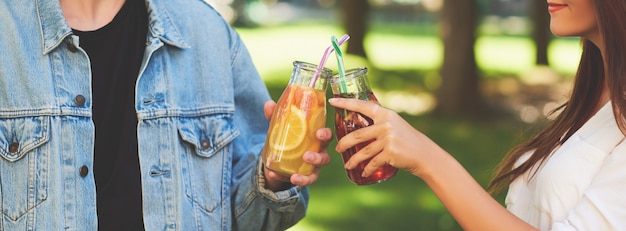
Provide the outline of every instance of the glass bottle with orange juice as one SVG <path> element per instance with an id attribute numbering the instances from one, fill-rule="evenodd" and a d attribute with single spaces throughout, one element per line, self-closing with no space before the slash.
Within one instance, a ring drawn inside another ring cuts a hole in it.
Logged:
<path id="1" fill-rule="evenodd" d="M 288 85 L 281 95 L 271 118 L 266 141 L 262 154 L 265 167 L 280 174 L 289 175 L 296 173 L 303 175 L 308 175 L 312 173 L 314 166 L 303 161 L 302 156 L 306 151 L 320 152 L 321 141 L 316 138 L 315 134 L 318 129 L 325 127 L 326 123 L 326 87 L 328 79 L 333 73 L 329 68 L 323 68 L 317 73 L 317 65 L 299 61 L 295 61 L 293 71 Z"/>

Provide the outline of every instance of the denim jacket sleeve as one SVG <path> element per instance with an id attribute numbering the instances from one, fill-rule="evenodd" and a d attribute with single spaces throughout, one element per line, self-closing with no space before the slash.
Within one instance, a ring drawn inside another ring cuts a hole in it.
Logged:
<path id="1" fill-rule="evenodd" d="M 254 67 L 248 52 L 237 34 L 233 31 L 233 69 L 235 96 L 235 123 L 241 133 L 235 141 L 233 157 L 232 181 L 233 205 L 234 213 L 233 230 L 284 230 L 291 226 L 304 217 L 309 194 L 307 188 L 293 187 L 285 191 L 273 192 L 264 188 L 265 181 L 260 164 L 260 154 L 265 141 L 268 125 L 263 113 L 263 104 L 270 99 L 265 86 Z"/>

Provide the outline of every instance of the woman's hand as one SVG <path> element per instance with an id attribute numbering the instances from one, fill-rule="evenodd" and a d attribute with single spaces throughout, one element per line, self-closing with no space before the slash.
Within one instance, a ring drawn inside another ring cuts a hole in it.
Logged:
<path id="1" fill-rule="evenodd" d="M 336 148 L 337 152 L 342 152 L 360 143 L 374 139 L 374 141 L 352 156 L 345 165 L 346 169 L 351 169 L 357 166 L 357 164 L 369 158 L 374 157 L 363 170 L 363 176 L 369 176 L 377 169 L 381 167 L 385 164 L 389 164 L 397 168 L 406 170 L 412 174 L 421 177 L 424 171 L 424 163 L 428 163 L 427 159 L 432 151 L 440 148 L 427 137 L 415 129 L 396 113 L 377 104 L 361 100 L 340 98 L 333 98 L 328 101 L 332 106 L 358 112 L 369 117 L 374 121 L 373 125 L 359 129 L 348 134 L 338 141 Z"/>

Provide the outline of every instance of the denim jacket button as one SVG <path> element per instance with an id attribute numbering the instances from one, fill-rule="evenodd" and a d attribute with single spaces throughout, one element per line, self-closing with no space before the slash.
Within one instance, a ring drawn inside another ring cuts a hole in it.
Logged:
<path id="1" fill-rule="evenodd" d="M 67 44 L 67 48 L 70 52 L 74 53 L 78 51 L 77 47 L 74 45 L 70 43 L 65 43 Z"/>
<path id="2" fill-rule="evenodd" d="M 14 142 L 10 144 L 9 147 L 9 152 L 12 153 L 16 153 L 18 151 L 19 147 L 19 143 L 15 142 Z"/>
<path id="3" fill-rule="evenodd" d="M 204 139 L 200 141 L 200 145 L 202 150 L 206 150 L 206 149 L 210 148 L 210 142 L 206 139 Z"/>
<path id="4" fill-rule="evenodd" d="M 86 100 L 84 96 L 82 95 L 76 95 L 74 99 L 74 103 L 78 106 L 82 106 L 84 105 Z"/>
<path id="5" fill-rule="evenodd" d="M 83 177 L 87 176 L 87 175 L 89 171 L 88 167 L 83 165 L 80 169 L 79 172 L 80 176 Z"/>

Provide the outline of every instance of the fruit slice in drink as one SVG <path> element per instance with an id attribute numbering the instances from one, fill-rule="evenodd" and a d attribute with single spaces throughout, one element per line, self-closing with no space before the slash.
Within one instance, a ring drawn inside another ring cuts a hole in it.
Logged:
<path id="1" fill-rule="evenodd" d="M 265 166 L 274 171 L 286 175 L 290 175 L 294 173 L 305 175 L 309 175 L 313 170 L 314 166 L 308 164 L 303 161 L 302 156 L 306 151 L 320 152 L 321 142 L 315 136 L 316 130 L 325 126 L 326 117 L 325 98 L 325 93 L 306 86 L 289 85 L 279 100 L 274 114 L 271 120 L 268 136 L 264 150 L 263 155 Z"/>
<path id="2" fill-rule="evenodd" d="M 281 121 L 277 121 L 271 130 L 269 139 L 269 143 L 272 149 L 283 152 L 283 158 L 290 157 L 283 151 L 289 151 L 298 148 L 304 140 L 306 136 L 307 123 L 304 113 L 294 106 L 290 104 L 285 112 L 285 118 Z"/>

